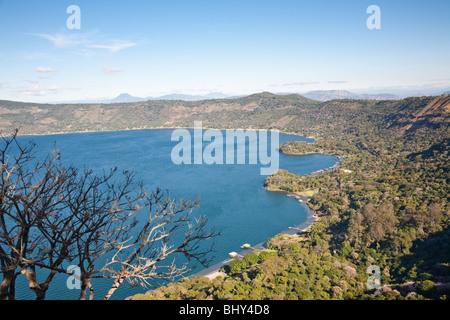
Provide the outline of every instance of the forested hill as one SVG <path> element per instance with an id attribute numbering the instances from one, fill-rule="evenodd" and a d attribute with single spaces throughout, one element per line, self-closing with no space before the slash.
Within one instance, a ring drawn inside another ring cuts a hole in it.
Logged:
<path id="1" fill-rule="evenodd" d="M 202 120 L 204 127 L 225 128 L 272 128 L 319 137 L 332 133 L 355 129 L 355 126 L 361 126 L 370 121 L 381 125 L 396 127 L 400 130 L 409 131 L 428 125 L 437 126 L 448 120 L 449 111 L 448 104 L 449 96 L 409 98 L 402 100 L 375 101 L 371 100 L 334 100 L 326 102 L 314 101 L 298 95 L 276 95 L 266 92 L 235 99 L 223 99 L 196 101 L 154 100 L 133 103 L 99 104 L 42 104 L 6 101 L 0 101 L 0 130 L 5 133 L 20 127 L 20 134 L 39 134 L 136 129 L 164 127 L 192 127 L 194 120 Z M 433 103 L 436 99 L 443 103 Z"/>

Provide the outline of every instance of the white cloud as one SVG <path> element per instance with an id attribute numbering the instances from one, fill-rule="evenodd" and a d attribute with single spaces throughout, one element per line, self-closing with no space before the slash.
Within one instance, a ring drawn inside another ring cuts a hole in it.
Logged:
<path id="1" fill-rule="evenodd" d="M 119 72 L 123 72 L 123 70 L 119 68 L 114 68 L 102 67 L 102 72 L 104 72 L 104 73 L 109 75 L 113 75 Z"/>
<path id="2" fill-rule="evenodd" d="M 77 50 L 73 53 L 78 53 L 86 56 L 90 56 L 93 54 L 86 51 L 87 48 L 92 49 L 104 49 L 112 53 L 114 53 L 124 49 L 136 46 L 136 43 L 131 41 L 114 39 L 104 39 L 105 37 L 100 37 L 96 35 L 97 31 L 90 31 L 92 32 L 80 33 L 71 33 L 63 32 L 52 34 L 42 34 L 28 33 L 31 35 L 39 37 L 48 40 L 56 47 L 60 48 L 77 47 Z M 103 38 L 103 40 L 99 39 Z"/>
<path id="3" fill-rule="evenodd" d="M 304 81 L 306 82 L 293 82 L 278 84 L 271 84 L 270 86 L 276 87 L 281 86 L 286 87 L 303 86 L 317 84 L 321 83 L 320 82 L 314 81 L 308 81 L 310 82 Z"/>
<path id="4" fill-rule="evenodd" d="M 64 89 L 58 85 L 52 85 L 46 88 L 41 88 L 41 84 L 37 83 L 29 87 L 22 87 L 18 88 L 18 92 L 23 95 L 32 96 L 43 96 L 49 94 L 54 94 L 59 93 Z"/>
<path id="5" fill-rule="evenodd" d="M 315 81 L 312 81 L 308 82 L 295 82 L 284 84 L 282 85 L 285 86 L 302 86 L 315 84 L 319 84 L 320 82 Z"/>
<path id="6" fill-rule="evenodd" d="M 347 83 L 350 81 L 344 80 L 337 80 L 333 81 L 327 81 L 327 83 L 332 84 L 340 84 Z"/>
<path id="7" fill-rule="evenodd" d="M 78 45 L 86 44 L 88 40 L 87 39 L 85 34 L 72 34 L 62 33 L 58 33 L 53 35 L 49 34 L 29 34 L 32 35 L 37 36 L 50 41 L 51 42 L 57 47 L 66 47 Z"/>
<path id="8" fill-rule="evenodd" d="M 55 56 L 47 52 L 43 53 L 44 52 L 39 52 L 35 51 L 33 52 L 28 51 L 24 52 L 19 52 L 17 55 L 23 59 L 28 60 L 55 60 L 56 58 Z"/>
<path id="9" fill-rule="evenodd" d="M 116 40 L 109 44 L 95 44 L 87 46 L 90 48 L 103 49 L 109 50 L 112 53 L 128 48 L 136 46 L 137 44 L 133 42 Z"/>
<path id="10" fill-rule="evenodd" d="M 57 72 L 57 70 L 52 68 L 44 67 L 39 67 L 35 70 L 38 72 L 44 73 Z"/>
<path id="11" fill-rule="evenodd" d="M 60 91 L 61 89 L 61 87 L 57 85 L 53 85 L 49 87 L 46 89 L 52 93 L 56 93 Z"/>
<path id="12" fill-rule="evenodd" d="M 31 87 L 25 87 L 19 88 L 19 92 L 24 95 L 37 96 L 41 96 L 46 94 L 47 93 L 43 90 L 41 88 L 39 84 L 37 84 Z"/>
<path id="13" fill-rule="evenodd" d="M 35 84 L 39 82 L 36 80 L 31 79 L 27 78 L 23 80 L 29 83 Z"/>

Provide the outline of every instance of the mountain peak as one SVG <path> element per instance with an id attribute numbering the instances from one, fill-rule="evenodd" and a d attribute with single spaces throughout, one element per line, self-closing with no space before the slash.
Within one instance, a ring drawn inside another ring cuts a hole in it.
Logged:
<path id="1" fill-rule="evenodd" d="M 131 95 L 128 93 L 121 93 L 120 95 L 110 101 L 113 103 L 119 103 L 134 102 L 144 100 L 141 98 L 135 97 Z"/>
<path id="2" fill-rule="evenodd" d="M 121 93 L 117 98 L 129 97 L 133 97 L 128 93 Z"/>

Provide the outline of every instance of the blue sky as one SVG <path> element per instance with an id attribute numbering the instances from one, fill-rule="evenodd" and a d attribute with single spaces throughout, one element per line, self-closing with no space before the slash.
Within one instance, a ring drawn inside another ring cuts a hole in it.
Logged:
<path id="1" fill-rule="evenodd" d="M 285 1 L 249 0 L 233 1 L 168 0 L 152 1 L 102 1 L 52 0 L 42 1 L 0 0 L 0 99 L 45 102 L 106 98 L 112 98 L 124 92 L 140 97 L 157 96 L 172 93 L 203 94 L 210 92 L 222 92 L 228 94 L 244 94 L 264 91 L 279 92 L 302 92 L 325 89 L 339 89 L 386 92 L 392 89 L 448 89 L 450 85 L 450 1 L 396 1 L 366 0 L 343 1 L 335 0 Z M 366 22 L 370 15 L 366 12 L 368 5 L 378 5 L 381 10 L 381 30 L 367 29 Z M 66 22 L 70 15 L 65 12 L 70 5 L 78 5 L 81 11 L 81 29 L 69 31 Z"/>

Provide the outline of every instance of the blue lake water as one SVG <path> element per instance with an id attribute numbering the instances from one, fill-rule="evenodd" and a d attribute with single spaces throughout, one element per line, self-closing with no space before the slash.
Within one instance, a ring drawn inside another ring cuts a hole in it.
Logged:
<path id="1" fill-rule="evenodd" d="M 227 259 L 229 251 L 239 252 L 241 244 L 248 243 L 253 245 L 262 243 L 291 226 L 298 225 L 307 219 L 307 209 L 295 199 L 286 197 L 283 193 L 269 192 L 262 187 L 266 177 L 260 174 L 260 165 L 247 164 L 199 165 L 175 165 L 171 160 L 171 151 L 178 142 L 171 141 L 172 129 L 159 129 L 113 132 L 107 132 L 21 137 L 22 141 L 33 139 L 39 148 L 38 157 L 50 153 L 55 145 L 61 154 L 63 164 L 68 165 L 72 164 L 80 168 L 86 165 L 95 170 L 109 169 L 116 167 L 121 170 L 130 170 L 136 173 L 137 178 L 142 180 L 147 190 L 158 188 L 169 190 L 172 197 L 188 199 L 198 196 L 202 204 L 194 213 L 206 215 L 209 221 L 209 225 L 221 230 L 221 236 L 215 240 L 214 264 Z M 318 154 L 296 156 L 280 154 L 280 168 L 302 175 L 333 166 L 338 159 L 333 156 Z M 47 293 L 47 299 L 77 299 L 80 291 L 67 289 L 66 282 L 68 275 L 58 275 Z M 34 299 L 35 295 L 27 287 L 27 283 L 23 276 L 18 278 L 16 299 Z M 122 286 L 114 294 L 112 299 L 123 299 L 131 295 L 149 290 L 138 287 L 128 287 Z M 95 289 L 95 298 L 100 299 L 107 292 L 109 281 L 98 280 L 93 282 Z M 287 141 L 313 141 L 302 136 L 279 134 L 280 145 Z"/>

